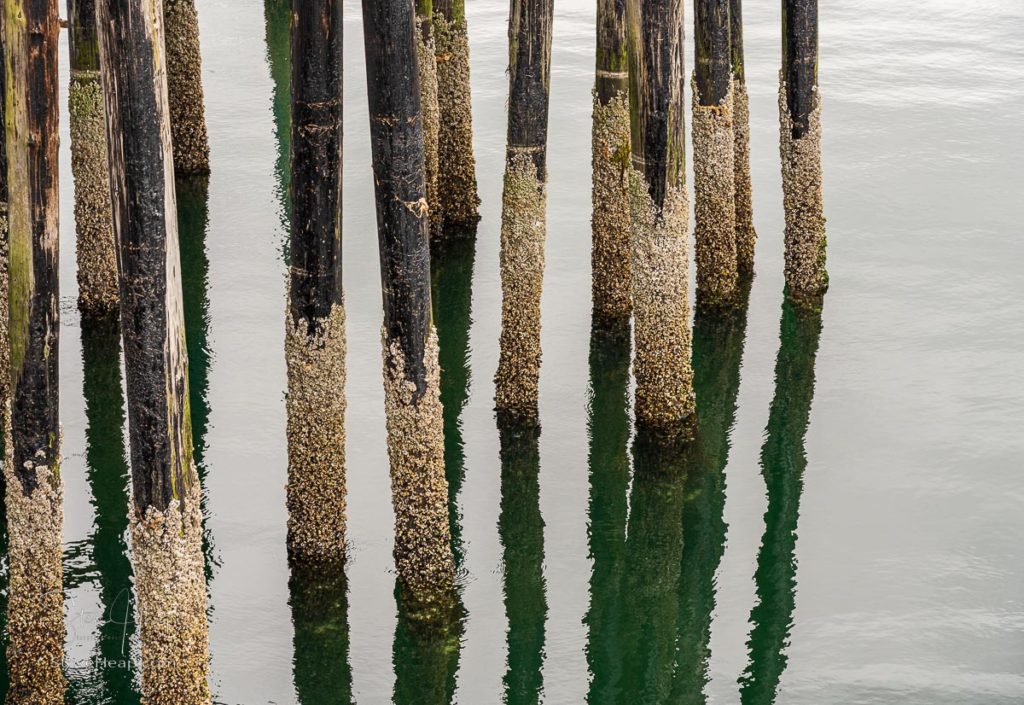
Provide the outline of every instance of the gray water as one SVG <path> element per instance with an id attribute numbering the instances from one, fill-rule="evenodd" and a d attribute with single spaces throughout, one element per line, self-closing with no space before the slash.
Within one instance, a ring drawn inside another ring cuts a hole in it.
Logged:
<path id="1" fill-rule="evenodd" d="M 831 289 L 824 305 L 809 424 L 780 455 L 806 459 L 798 508 L 788 507 L 782 533 L 796 538 L 794 552 L 758 573 L 768 500 L 762 452 L 773 401 L 790 393 L 775 389 L 782 297 L 782 211 L 776 97 L 780 53 L 779 2 L 747 2 L 745 12 L 757 258 L 724 482 L 723 552 L 714 571 L 706 698 L 711 703 L 769 702 L 741 683 L 753 658 L 778 673 L 777 703 L 999 704 L 1024 702 L 1024 434 L 1024 281 L 1020 274 L 1024 142 L 1017 133 L 1024 105 L 1024 6 L 1017 0 L 890 2 L 883 0 L 834 0 L 821 6 L 821 81 Z M 543 637 L 532 656 L 541 665 L 536 694 L 509 693 L 504 685 L 508 656 L 498 431 L 492 413 L 500 308 L 498 251 L 507 87 L 506 2 L 469 0 L 475 142 L 483 214 L 472 260 L 471 324 L 468 330 L 468 394 L 460 422 L 465 477 L 459 489 L 464 617 L 453 701 L 466 704 L 540 701 L 567 705 L 588 702 L 592 643 L 585 617 L 593 606 L 590 540 L 590 119 L 594 45 L 594 3 L 556 0 L 551 95 L 547 268 L 545 273 L 538 516 L 543 518 Z M 218 704 L 298 703 L 285 540 L 285 230 L 267 20 L 263 0 L 198 0 L 212 160 L 205 242 L 200 222 L 198 259 L 209 267 L 185 282 L 194 303 L 188 329 L 205 378 L 197 384 L 207 418 L 199 436 L 207 514 L 213 691 Z M 349 1 L 346 8 L 345 283 L 348 319 L 349 647 L 347 660 L 356 703 L 391 703 L 399 670 L 414 655 L 395 648 L 396 614 L 379 333 L 381 311 L 359 6 Z M 100 598 L 94 502 L 88 479 L 81 337 L 75 308 L 73 196 L 65 113 L 61 156 L 63 320 L 61 357 L 67 562 L 68 669 L 80 703 L 136 702 L 138 645 L 127 630 L 124 665 L 96 664 L 97 640 L 110 611 Z M 747 646 L 772 573 L 782 575 L 779 643 Z M 106 692 L 98 673 L 120 668 L 127 674 L 123 692 Z"/>

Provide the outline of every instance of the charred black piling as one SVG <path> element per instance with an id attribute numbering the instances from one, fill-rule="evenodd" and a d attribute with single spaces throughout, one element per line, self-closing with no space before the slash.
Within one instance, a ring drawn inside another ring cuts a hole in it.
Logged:
<path id="1" fill-rule="evenodd" d="M 822 328 L 821 308 L 807 308 L 787 295 L 783 305 L 780 335 L 780 345 L 775 368 L 775 390 L 761 454 L 761 470 L 767 489 L 767 507 L 764 518 L 765 527 L 758 555 L 755 576 L 757 602 L 750 615 L 751 629 L 747 645 L 749 656 L 748 666 L 740 679 L 740 700 L 743 705 L 756 705 L 775 701 L 781 677 L 787 665 L 787 655 L 796 597 L 796 562 L 795 557 L 800 502 L 807 463 L 805 444 L 814 392 L 815 364 Z"/>
<path id="2" fill-rule="evenodd" d="M 630 74 L 631 152 L 630 194 L 632 225 L 632 253 L 636 394 L 636 423 L 667 438 L 690 433 L 694 412 L 694 399 L 690 358 L 691 338 L 689 326 L 688 281 L 688 202 L 685 185 L 685 147 L 683 91 L 683 0 L 629 0 L 628 13 Z"/>
<path id="3" fill-rule="evenodd" d="M 786 0 L 783 4 L 782 32 L 783 40 L 783 66 L 780 76 L 779 106 L 780 110 L 780 144 L 786 224 L 785 237 L 785 275 L 791 298 L 799 305 L 814 306 L 827 289 L 825 219 L 823 210 L 821 155 L 821 108 L 818 84 L 818 0 Z"/>
<path id="4" fill-rule="evenodd" d="M 473 146 L 469 43 L 464 0 L 434 0 L 433 5 L 433 24 L 437 77 L 437 90 L 439 114 L 438 151 L 439 174 L 438 179 L 440 213 L 445 235 L 449 237 L 462 232 L 472 232 L 479 218 L 476 170 Z"/>
<path id="5" fill-rule="evenodd" d="M 695 228 L 698 306 L 727 307 L 733 303 L 737 285 L 737 264 L 735 224 L 733 101 L 731 73 L 729 0 L 695 0 L 695 68 L 693 80 L 693 117 L 692 134 L 694 154 Z"/>
<path id="6" fill-rule="evenodd" d="M 730 0 L 730 36 L 733 100 L 735 215 L 737 266 L 739 277 L 749 277 L 753 275 L 756 234 L 753 222 L 751 174 L 750 169 L 750 125 L 749 98 L 746 87 L 742 13 L 742 0 Z"/>
<path id="7" fill-rule="evenodd" d="M 344 557 L 346 492 L 345 473 L 345 317 L 342 286 L 342 155 L 343 29 L 341 0 L 293 0 L 292 45 L 291 259 L 286 338 L 289 470 L 288 493 L 289 524 L 288 543 L 291 556 L 299 560 L 341 561 Z"/>
<path id="8" fill-rule="evenodd" d="M 496 405 L 499 411 L 528 420 L 537 418 L 538 390 L 541 355 L 541 301 L 546 230 L 546 153 L 553 9 L 553 0 L 513 0 L 509 20 L 509 75 L 510 81 L 507 147 L 502 209 L 501 242 L 502 318 L 499 365 L 496 375 Z"/>
<path id="9" fill-rule="evenodd" d="M 205 114 L 199 27 L 195 0 L 164 0 L 163 4 L 168 88 L 175 170 L 182 175 L 208 173 L 210 168 L 209 147 Z"/>
<path id="10" fill-rule="evenodd" d="M 132 481 L 131 538 L 142 649 L 142 682 L 144 698 L 151 705 L 209 705 L 208 636 L 199 485 L 193 454 L 173 161 L 159 0 L 100 0 L 97 6 L 112 196 L 120 264 L 121 320 L 127 379 Z"/>
<path id="11" fill-rule="evenodd" d="M 64 637 L 62 574 L 63 484 L 61 473 L 61 432 L 59 420 L 59 338 L 58 41 L 60 24 L 57 0 L 8 0 L 4 12 L 5 114 L 9 233 L 9 290 L 10 400 L 9 435 L 5 432 L 4 470 L 8 540 L 9 581 L 7 662 L 10 681 L 7 703 L 63 704 L 66 682 L 62 671 Z"/>
<path id="12" fill-rule="evenodd" d="M 88 318 L 104 317 L 118 309 L 117 263 L 113 231 L 108 173 L 103 96 L 101 86 L 95 0 L 67 0 L 69 30 L 70 80 L 68 103 L 71 138 L 72 170 L 75 189 L 75 222 L 77 234 L 77 273 L 79 289 L 79 310 Z"/>
<path id="13" fill-rule="evenodd" d="M 439 195 L 438 187 L 439 171 L 438 142 L 440 123 L 438 91 L 437 62 L 433 29 L 433 9 L 431 0 L 416 0 L 417 50 L 417 62 L 419 74 L 422 122 L 423 121 L 426 196 L 430 212 L 431 235 L 436 236 L 440 234 L 442 212 L 438 201 Z"/>
<path id="14" fill-rule="evenodd" d="M 597 50 L 592 133 L 592 293 L 594 317 L 610 322 L 629 318 L 631 311 L 630 222 L 628 188 L 630 133 L 628 62 L 625 3 L 620 0 L 599 0 L 597 4 Z"/>
<path id="15" fill-rule="evenodd" d="M 448 515 L 448 490 L 445 475 L 442 407 L 440 400 L 437 338 L 431 320 L 429 221 L 425 190 L 424 147 L 416 53 L 416 31 L 413 4 L 405 0 L 363 0 L 363 13 L 371 142 L 382 277 L 384 320 L 382 332 L 385 398 L 393 497 L 396 519 L 394 552 L 398 575 L 406 597 L 418 614 L 435 614 L 443 620 L 453 606 L 454 570 Z"/>

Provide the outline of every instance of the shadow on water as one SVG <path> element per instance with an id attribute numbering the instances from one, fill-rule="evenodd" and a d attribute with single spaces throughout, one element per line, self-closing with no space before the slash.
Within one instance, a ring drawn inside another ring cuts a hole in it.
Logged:
<path id="1" fill-rule="evenodd" d="M 208 468 L 205 462 L 206 444 L 210 413 L 209 394 L 209 372 L 212 354 L 209 343 L 210 314 L 209 285 L 209 262 L 206 245 L 206 239 L 209 226 L 208 208 L 209 202 L 209 177 L 205 175 L 177 178 L 176 184 L 183 301 L 189 369 L 189 400 L 193 438 L 194 458 L 201 484 L 204 521 L 203 543 L 207 582 L 212 579 L 214 571 L 219 565 L 213 538 L 208 529 L 206 478 Z"/>
<path id="2" fill-rule="evenodd" d="M 590 480 L 590 548 L 593 564 L 590 591 L 587 654 L 591 675 L 589 705 L 620 703 L 704 703 L 708 668 L 710 628 L 715 598 L 715 576 L 725 547 L 726 527 L 723 517 L 725 497 L 724 469 L 727 463 L 734 420 L 746 326 L 746 297 L 741 307 L 727 316 L 698 314 L 694 324 L 693 359 L 699 430 L 693 442 L 666 447 L 640 435 L 634 441 L 632 490 L 629 486 L 629 377 L 630 343 L 628 330 L 611 331 L 595 328 L 591 337 Z"/>
<path id="3" fill-rule="evenodd" d="M 786 653 L 795 605 L 797 563 L 795 556 L 800 499 L 806 465 L 805 440 L 814 392 L 814 368 L 822 326 L 821 309 L 810 311 L 794 307 L 787 296 L 783 304 L 779 350 L 775 370 L 775 391 L 761 455 L 762 472 L 767 489 L 768 505 L 764 518 L 765 528 L 758 555 L 755 577 L 757 602 L 750 615 L 751 630 L 748 643 L 749 663 L 739 680 L 741 701 L 745 705 L 772 705 L 776 699 L 779 683 L 788 661 Z"/>
<path id="4" fill-rule="evenodd" d="M 129 521 L 129 496 L 130 474 L 124 431 L 126 417 L 121 372 L 121 345 L 118 319 L 116 315 L 101 319 L 82 320 L 82 340 L 86 426 L 86 473 L 91 493 L 94 512 L 93 530 L 87 544 L 91 547 L 93 576 L 102 610 L 97 628 L 96 643 L 89 667 L 80 678 L 72 677 L 68 686 L 71 703 L 99 702 L 137 705 L 141 700 L 136 685 L 136 659 L 132 653 L 132 638 L 136 631 L 132 579 L 133 573 L 126 539 Z"/>
<path id="5" fill-rule="evenodd" d="M 288 262 L 290 255 L 290 244 L 289 240 L 291 203 L 290 195 L 291 127 L 291 76 L 290 31 L 291 15 L 290 0 L 265 0 L 266 58 L 273 87 L 272 113 L 276 148 L 275 174 L 276 178 L 275 192 L 277 199 L 281 238 L 279 247 L 283 261 Z"/>
<path id="6" fill-rule="evenodd" d="M 539 445 L 540 429 L 538 425 L 516 421 L 499 414 L 498 419 L 501 473 L 501 493 L 498 529 L 502 546 L 504 603 L 508 625 L 507 634 L 507 659 L 503 701 L 509 705 L 541 703 L 543 696 L 543 667 L 545 656 L 546 622 L 548 610 L 544 572 L 544 523 L 539 504 Z"/>
<path id="7" fill-rule="evenodd" d="M 289 581 L 290 603 L 294 630 L 293 677 L 298 705 L 341 705 L 353 702 L 351 666 L 349 660 L 348 587 L 344 565 L 337 564 L 308 566 L 293 564 Z"/>

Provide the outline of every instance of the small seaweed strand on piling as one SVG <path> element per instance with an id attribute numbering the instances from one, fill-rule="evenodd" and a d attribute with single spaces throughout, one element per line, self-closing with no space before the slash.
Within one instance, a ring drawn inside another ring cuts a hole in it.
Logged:
<path id="1" fill-rule="evenodd" d="M 148 705 L 209 705 L 211 698 L 207 681 L 209 653 L 199 482 L 193 455 L 173 158 L 162 23 L 154 19 L 159 17 L 160 0 L 98 0 L 98 18 L 111 188 L 120 265 L 121 321 L 127 383 L 132 495 L 130 529 L 142 650 L 142 691 Z"/>
<path id="2" fill-rule="evenodd" d="M 636 424 L 667 441 L 691 434 L 695 407 L 690 359 L 691 340 L 688 297 L 688 204 L 685 180 L 685 152 L 683 78 L 683 0 L 630 0 L 627 6 L 628 17 L 630 78 L 631 146 L 630 192 L 636 394 Z"/>
<path id="3" fill-rule="evenodd" d="M 423 124 L 420 101 L 413 6 L 408 0 L 363 0 L 363 15 L 371 141 L 382 280 L 384 319 L 382 330 L 385 400 L 395 522 L 394 556 L 402 592 L 412 613 L 426 620 L 449 619 L 454 605 L 454 562 L 450 538 L 437 341 L 431 318 L 429 220 L 425 180 Z"/>
<path id="4" fill-rule="evenodd" d="M 500 411 L 528 420 L 537 418 L 538 391 L 541 356 L 540 340 L 541 304 L 546 226 L 547 136 L 553 9 L 553 0 L 514 0 L 509 19 L 509 100 L 507 145 L 502 208 L 501 246 L 502 316 L 499 365 L 496 375 L 496 406 Z"/>
<path id="5" fill-rule="evenodd" d="M 433 5 L 433 32 L 436 62 L 439 119 L 438 142 L 438 198 L 444 238 L 473 233 L 479 217 L 478 210 L 480 202 L 477 191 L 476 169 L 473 142 L 468 28 L 465 12 L 465 0 L 434 0 Z"/>
<path id="6" fill-rule="evenodd" d="M 742 12 L 742 0 L 730 0 L 730 49 L 732 70 L 733 92 L 734 174 L 737 268 L 740 277 L 748 278 L 753 275 L 756 238 L 756 232 L 753 222 L 752 187 L 750 165 L 750 116 L 749 99 L 746 83 Z"/>
<path id="7" fill-rule="evenodd" d="M 288 544 L 291 557 L 296 560 L 340 562 L 344 559 L 346 491 L 345 474 L 345 314 L 342 285 L 342 185 L 343 3 L 339 0 L 294 0 L 291 44 L 292 60 L 291 252 L 286 344 L 288 375 L 287 422 L 289 473 L 287 500 L 289 512 Z"/>
<path id="8" fill-rule="evenodd" d="M 628 64 L 625 9 L 625 3 L 615 0 L 600 0 L 597 4 L 597 42 L 592 135 L 592 292 L 594 319 L 600 325 L 613 328 L 631 316 L 631 283 L 629 231 L 628 174 L 630 143 L 628 92 Z"/>
<path id="9" fill-rule="evenodd" d="M 786 224 L 785 237 L 785 272 L 789 293 L 796 305 L 813 308 L 820 305 L 820 298 L 827 289 L 825 217 L 823 211 L 821 152 L 821 99 L 818 87 L 818 13 L 817 0 L 786 0 L 783 9 L 783 66 L 780 76 L 779 104 L 780 110 L 780 144 Z"/>
<path id="10" fill-rule="evenodd" d="M 118 304 L 117 267 L 108 179 L 107 153 L 99 59 L 95 0 L 68 0 L 70 83 L 68 97 L 72 163 L 75 197 L 75 223 L 77 235 L 77 273 L 79 288 L 79 309 L 86 318 L 103 318 L 116 311 Z"/>
<path id="11" fill-rule="evenodd" d="M 695 0 L 695 68 L 693 76 L 692 134 L 694 154 L 695 232 L 697 275 L 697 302 L 699 307 L 726 308 L 734 305 L 738 281 L 735 224 L 734 151 L 732 79 L 731 74 L 729 0 Z"/>
<path id="12" fill-rule="evenodd" d="M 61 433 L 59 419 L 59 221 L 58 154 L 59 136 L 58 41 L 60 26 L 57 0 L 7 0 L 3 17 L 5 92 L 5 135 L 9 263 L 9 369 L 9 428 L 4 461 L 9 571 L 7 629 L 7 667 L 10 680 L 7 703 L 63 704 L 66 681 L 62 671 L 65 634 L 63 615 L 62 566 L 63 483 L 61 473 Z"/>

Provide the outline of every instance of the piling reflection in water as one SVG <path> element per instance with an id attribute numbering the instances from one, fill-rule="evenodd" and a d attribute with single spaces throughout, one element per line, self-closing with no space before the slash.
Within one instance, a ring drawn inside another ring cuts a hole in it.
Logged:
<path id="1" fill-rule="evenodd" d="M 298 705 L 340 705 L 353 702 L 351 665 L 349 659 L 348 588 L 344 564 L 306 564 L 292 563 L 289 584 L 291 612 L 294 630 L 293 677 Z"/>
<path id="2" fill-rule="evenodd" d="M 595 328 L 591 340 L 590 479 L 590 548 L 594 563 L 591 581 L 591 602 L 586 619 L 588 626 L 587 656 L 591 674 L 589 705 L 644 702 L 705 703 L 711 620 L 715 602 L 715 577 L 724 549 L 726 530 L 723 515 L 725 496 L 724 470 L 728 459 L 745 338 L 747 289 L 743 290 L 739 306 L 728 314 L 699 312 L 694 324 L 693 361 L 699 430 L 692 443 L 667 446 L 641 434 L 633 444 L 634 476 L 628 504 L 629 470 L 628 374 L 630 354 L 628 329 L 612 332 Z"/>
<path id="3" fill-rule="evenodd" d="M 82 328 L 83 386 L 86 416 L 86 471 L 94 508 L 93 530 L 88 541 L 92 556 L 90 576 L 96 585 L 102 610 L 96 632 L 96 642 L 89 669 L 79 678 L 72 678 L 69 691 L 72 702 L 103 702 L 131 705 L 140 703 L 141 695 L 136 687 L 138 654 L 133 646 L 135 633 L 135 608 L 132 593 L 132 570 L 126 538 L 129 521 L 129 468 L 124 437 L 125 415 L 120 356 L 121 346 L 119 323 L 116 313 L 105 318 L 89 320 Z"/>
<path id="4" fill-rule="evenodd" d="M 755 576 L 757 602 L 750 615 L 749 663 L 739 682 L 741 701 L 744 705 L 770 705 L 775 702 L 780 680 L 788 661 L 786 653 L 795 605 L 796 567 L 795 553 L 800 500 L 806 466 L 805 441 L 814 390 L 814 368 L 822 325 L 820 306 L 811 308 L 794 306 L 788 295 L 783 305 L 779 350 L 775 370 L 775 391 L 761 455 L 762 473 L 767 487 L 768 505 L 765 515 L 765 528 L 758 556 Z"/>
<path id="5" fill-rule="evenodd" d="M 407 609 L 406 601 L 402 599 L 401 590 L 396 586 L 395 595 L 398 606 L 398 619 L 393 646 L 393 665 L 395 672 L 395 684 L 392 702 L 396 705 L 419 705 L 423 704 L 440 705 L 452 703 L 455 691 L 463 627 L 461 601 L 456 601 L 455 609 L 447 613 L 442 620 L 434 616 L 424 619 Z"/>
<path id="6" fill-rule="evenodd" d="M 543 570 L 544 556 L 544 523 L 539 504 L 539 448 L 540 426 L 534 422 L 522 422 L 500 413 L 498 417 L 501 470 L 501 495 L 498 528 L 501 542 L 504 571 L 504 602 L 507 621 L 507 664 L 504 680 L 504 703 L 510 705 L 541 703 L 543 691 L 543 672 L 547 611 L 546 583 Z"/>
<path id="7" fill-rule="evenodd" d="M 286 255 L 289 243 L 290 203 L 291 68 L 290 47 L 290 29 L 291 13 L 289 0 L 265 0 L 266 56 L 273 85 L 273 97 L 272 110 L 276 149 L 276 160 L 274 172 L 276 177 L 275 191 L 279 205 L 278 212 L 282 237 L 281 247 L 282 255 Z"/>

